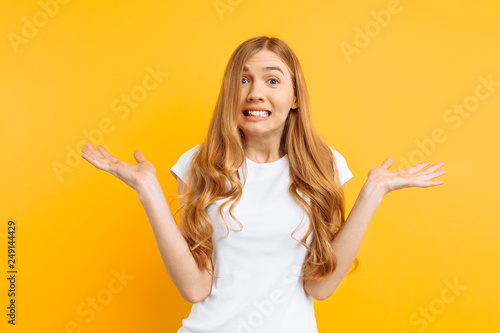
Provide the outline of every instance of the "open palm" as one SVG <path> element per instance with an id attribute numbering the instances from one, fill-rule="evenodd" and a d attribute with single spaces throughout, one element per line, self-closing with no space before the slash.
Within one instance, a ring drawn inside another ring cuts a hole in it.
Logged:
<path id="1" fill-rule="evenodd" d="M 438 170 L 445 164 L 442 162 L 438 162 L 425 169 L 423 169 L 431 164 L 428 162 L 423 162 L 403 170 L 393 172 L 388 170 L 393 165 L 393 160 L 390 156 L 380 165 L 370 170 L 368 174 L 368 179 L 374 182 L 384 195 L 392 191 L 409 187 L 427 187 L 441 185 L 445 182 L 441 180 L 432 180 L 446 173 L 444 169 Z"/>
<path id="2" fill-rule="evenodd" d="M 83 153 L 82 157 L 95 167 L 99 169 L 107 172 L 117 177 L 136 190 L 146 181 L 156 176 L 156 171 L 153 165 L 145 159 L 144 155 L 139 151 L 134 151 L 134 157 L 138 164 L 129 164 L 115 157 L 110 153 L 101 145 L 97 145 L 97 150 L 90 142 L 86 142 L 85 147 L 81 149 Z"/>

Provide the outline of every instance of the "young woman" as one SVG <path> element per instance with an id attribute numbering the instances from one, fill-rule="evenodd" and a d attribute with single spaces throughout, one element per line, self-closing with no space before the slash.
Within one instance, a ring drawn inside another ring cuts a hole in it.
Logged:
<path id="1" fill-rule="evenodd" d="M 205 141 L 184 153 L 170 170 L 177 181 L 181 208 L 179 228 L 176 223 L 156 177 L 156 170 L 140 151 L 133 153 L 137 164 L 128 164 L 111 155 L 104 147 L 86 143 L 82 157 L 97 168 L 111 173 L 136 190 L 149 219 L 168 274 L 185 300 L 194 303 L 190 314 L 178 331 L 187 333 L 256 332 L 312 333 L 317 331 L 313 299 L 322 300 L 329 298 L 357 260 L 356 255 L 371 219 L 385 194 L 398 189 L 442 185 L 443 180 L 433 180 L 444 173 L 442 161 L 432 165 L 427 161 L 400 171 L 388 171 L 394 161 L 389 157 L 382 164 L 371 169 L 347 219 L 345 215 L 344 185 L 353 176 L 341 154 L 323 141 L 312 125 L 307 89 L 299 61 L 292 50 L 281 39 L 261 36 L 246 40 L 234 51 L 225 70 L 221 89 Z"/>

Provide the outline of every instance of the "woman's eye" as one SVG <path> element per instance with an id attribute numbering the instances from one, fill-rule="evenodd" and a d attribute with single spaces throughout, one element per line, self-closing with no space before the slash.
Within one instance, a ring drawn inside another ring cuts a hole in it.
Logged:
<path id="1" fill-rule="evenodd" d="M 270 84 L 275 85 L 279 83 L 279 80 L 272 78 L 268 80 L 268 82 L 270 81 L 274 81 L 277 83 L 272 83 Z M 245 82 L 245 81 L 249 81 L 245 78 L 242 78 L 242 84 L 246 83 Z"/>

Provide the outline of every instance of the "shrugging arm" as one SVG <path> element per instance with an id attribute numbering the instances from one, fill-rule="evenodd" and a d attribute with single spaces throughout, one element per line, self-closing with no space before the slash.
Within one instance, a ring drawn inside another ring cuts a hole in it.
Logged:
<path id="1" fill-rule="evenodd" d="M 147 214 L 157 242 L 164 264 L 171 279 L 184 299 L 189 302 L 194 303 L 200 302 L 210 294 L 211 290 L 212 278 L 210 274 L 204 270 L 199 269 L 186 241 L 182 235 L 178 226 L 167 203 L 160 185 L 155 178 L 143 185 L 138 192 L 139 198 Z"/>
<path id="2" fill-rule="evenodd" d="M 321 301 L 330 297 L 347 274 L 355 258 L 370 222 L 376 210 L 380 204 L 383 196 L 372 183 L 367 181 L 362 188 L 350 213 L 343 225 L 332 242 L 332 244 L 338 259 L 337 266 L 333 274 L 323 281 L 304 281 L 304 290 L 314 298 Z"/>
<path id="3" fill-rule="evenodd" d="M 393 172 L 389 171 L 393 161 L 392 157 L 388 157 L 381 165 L 371 169 L 368 174 L 368 178 L 363 186 L 353 207 L 347 219 L 332 242 L 338 260 L 335 272 L 319 283 L 304 281 L 304 290 L 317 300 L 325 300 L 331 296 L 345 276 L 354 260 L 369 224 L 384 195 L 395 190 L 412 187 L 424 188 L 438 186 L 445 183 L 441 180 L 432 180 L 447 173 L 440 167 L 444 166 L 444 162 L 438 162 L 432 165 L 427 161 L 417 164 L 406 169 Z"/>

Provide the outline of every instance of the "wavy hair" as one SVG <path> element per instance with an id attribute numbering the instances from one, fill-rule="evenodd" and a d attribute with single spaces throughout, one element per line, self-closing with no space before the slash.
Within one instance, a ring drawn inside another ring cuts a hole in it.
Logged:
<path id="1" fill-rule="evenodd" d="M 250 39 L 239 45 L 230 57 L 223 76 L 221 88 L 209 126 L 206 137 L 192 157 L 187 180 L 188 189 L 185 194 L 176 196 L 185 198 L 185 203 L 181 209 L 180 230 L 187 242 L 199 269 L 206 269 L 213 277 L 213 271 L 208 264 L 213 251 L 212 236 L 214 228 L 205 211 L 206 207 L 221 199 L 227 198 L 219 207 L 218 211 L 228 229 L 222 210 L 232 201 L 229 211 L 231 216 L 242 228 L 241 224 L 233 214 L 233 209 L 242 196 L 243 185 L 240 179 L 238 169 L 246 162 L 244 145 L 245 137 L 238 124 L 240 93 L 243 68 L 249 58 L 261 50 L 268 50 L 275 53 L 287 67 L 291 75 L 294 90 L 297 97 L 298 108 L 291 109 L 286 120 L 280 144 L 280 152 L 288 155 L 291 182 L 288 191 L 294 199 L 308 214 L 310 222 L 307 232 L 299 242 L 307 248 L 308 252 L 303 265 L 301 279 L 319 281 L 336 271 L 337 258 L 331 243 L 345 221 L 345 200 L 344 193 L 340 185 L 339 175 L 332 151 L 315 130 L 311 118 L 308 94 L 303 73 L 297 57 L 288 45 L 278 38 L 263 36 L 259 36 Z M 313 232 L 312 243 L 307 246 L 306 239 Z M 359 259 L 354 259 L 356 271 Z"/>

